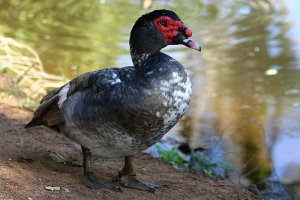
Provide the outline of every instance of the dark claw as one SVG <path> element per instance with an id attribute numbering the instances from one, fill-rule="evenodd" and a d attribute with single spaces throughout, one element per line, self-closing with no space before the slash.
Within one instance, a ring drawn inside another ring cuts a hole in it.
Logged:
<path id="1" fill-rule="evenodd" d="M 168 188 L 168 186 L 164 184 L 159 184 L 152 182 L 146 182 L 146 181 L 143 183 L 150 187 L 155 188 Z"/>
<path id="2" fill-rule="evenodd" d="M 118 177 L 119 182 L 125 187 L 141 190 L 152 192 L 155 192 L 155 189 L 160 188 L 167 188 L 167 186 L 165 185 L 160 184 L 151 182 L 144 181 L 140 179 L 139 179 L 133 174 L 126 174 L 128 175 L 123 175 Z"/>
<path id="3" fill-rule="evenodd" d="M 98 178 L 92 174 L 87 174 L 89 175 L 84 175 L 83 180 L 83 184 L 87 187 L 93 189 L 102 189 L 100 188 L 110 189 L 117 192 L 122 192 L 122 191 L 115 183 L 100 179 L 101 178 Z"/>

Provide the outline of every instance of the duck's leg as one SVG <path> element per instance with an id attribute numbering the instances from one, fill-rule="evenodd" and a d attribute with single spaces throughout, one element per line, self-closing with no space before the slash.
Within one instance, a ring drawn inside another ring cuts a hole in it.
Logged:
<path id="1" fill-rule="evenodd" d="M 110 189 L 116 191 L 121 192 L 121 190 L 115 183 L 111 182 L 105 180 L 95 176 L 92 170 L 91 155 L 91 149 L 83 146 L 81 146 L 83 155 L 83 170 L 84 168 L 83 184 L 87 187 L 93 189 L 98 189 L 103 188 Z"/>
<path id="2" fill-rule="evenodd" d="M 163 185 L 151 182 L 144 181 L 136 177 L 136 174 L 134 173 L 133 166 L 133 156 L 126 156 L 125 158 L 125 162 L 124 167 L 119 173 L 118 179 L 121 184 L 125 187 L 137 189 L 142 190 L 151 191 L 149 192 L 154 192 L 156 188 L 164 188 L 168 186 L 164 185 Z"/>

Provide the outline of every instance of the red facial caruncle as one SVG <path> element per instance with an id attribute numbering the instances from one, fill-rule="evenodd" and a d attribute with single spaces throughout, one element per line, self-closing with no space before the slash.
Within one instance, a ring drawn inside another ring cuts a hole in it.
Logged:
<path id="1" fill-rule="evenodd" d="M 181 21 L 176 21 L 166 16 L 162 16 L 157 18 L 153 21 L 155 26 L 155 27 L 163 33 L 163 35 L 167 42 L 167 44 L 173 44 L 172 39 L 178 35 L 178 32 L 179 28 L 182 28 L 186 37 L 191 37 L 192 35 L 192 31 L 185 26 Z"/>

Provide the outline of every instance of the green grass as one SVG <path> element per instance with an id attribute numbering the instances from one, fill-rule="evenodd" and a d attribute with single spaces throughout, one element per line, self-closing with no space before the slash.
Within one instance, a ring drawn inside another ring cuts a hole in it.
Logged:
<path id="1" fill-rule="evenodd" d="M 3 96 L 7 95 L 5 96 L 9 97 L 9 95 L 17 96 L 18 94 L 18 90 L 13 88 L 1 87 L 0 88 L 0 92 L 2 95 Z"/>
<path id="2" fill-rule="evenodd" d="M 170 150 L 169 151 L 165 150 L 162 148 L 158 146 L 156 146 L 157 149 L 160 155 L 160 159 L 169 163 L 174 167 L 177 169 L 179 169 L 184 170 L 185 168 L 186 163 L 187 163 L 185 159 L 180 155 L 180 152 L 178 148 L 174 147 Z"/>
<path id="3" fill-rule="evenodd" d="M 7 68 L 3 66 L 0 66 L 0 75 L 2 72 L 2 74 L 7 72 Z"/>
<path id="4" fill-rule="evenodd" d="M 180 152 L 180 150 L 176 147 L 171 148 L 173 149 L 167 150 L 166 150 L 158 146 L 156 146 L 157 149 L 160 155 L 160 159 L 171 164 L 172 166 L 178 170 L 183 171 L 187 171 L 199 173 L 202 173 L 212 178 L 220 178 L 224 179 L 229 177 L 231 172 L 233 171 L 233 169 L 229 163 L 223 162 L 217 163 L 215 162 L 209 157 L 202 152 L 198 151 L 192 151 L 191 154 L 190 154 L 186 156 Z"/>
<path id="5" fill-rule="evenodd" d="M 30 110 L 33 111 L 38 107 L 39 103 L 39 102 L 28 97 L 26 97 L 26 98 L 19 101 L 19 108 L 24 109 Z"/>
<path id="6" fill-rule="evenodd" d="M 24 109 L 28 110 L 33 111 L 38 107 L 39 103 L 38 101 L 26 96 L 24 98 L 24 95 L 17 86 L 16 86 L 12 88 L 4 87 L 0 87 L 0 97 L 9 98 L 11 97 L 9 96 L 13 96 L 20 100 L 18 101 L 18 105 L 17 105 L 20 109 Z"/>

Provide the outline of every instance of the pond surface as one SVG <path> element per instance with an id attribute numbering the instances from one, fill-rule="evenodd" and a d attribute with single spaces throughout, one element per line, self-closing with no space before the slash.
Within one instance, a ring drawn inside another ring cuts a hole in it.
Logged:
<path id="1" fill-rule="evenodd" d="M 185 117 L 171 132 L 183 135 L 192 147 L 204 147 L 211 152 L 215 160 L 228 161 L 240 170 L 239 177 L 244 182 L 258 183 L 268 177 L 289 186 L 290 196 L 299 197 L 300 167 L 300 81 L 300 2 L 296 0 L 278 1 L 261 0 L 243 1 L 210 1 L 192 0 L 188 1 L 174 0 L 153 1 L 150 9 L 146 8 L 149 1 L 127 1 L 99 0 L 77 1 L 73 0 L 55 1 L 11 0 L 0 0 L 0 34 L 13 38 L 34 48 L 40 56 L 46 71 L 72 78 L 84 72 L 108 67 L 132 65 L 128 50 L 129 34 L 134 21 L 142 14 L 154 9 L 167 8 L 175 11 L 193 32 L 193 39 L 202 43 L 203 50 L 201 53 L 182 47 L 169 47 L 164 50 L 187 67 L 193 80 L 193 97 L 190 110 Z"/>

